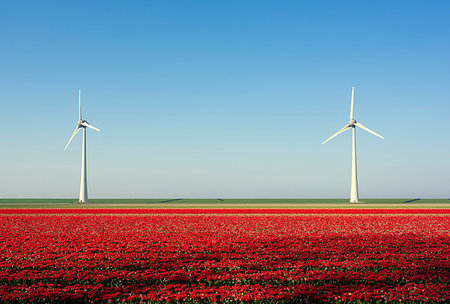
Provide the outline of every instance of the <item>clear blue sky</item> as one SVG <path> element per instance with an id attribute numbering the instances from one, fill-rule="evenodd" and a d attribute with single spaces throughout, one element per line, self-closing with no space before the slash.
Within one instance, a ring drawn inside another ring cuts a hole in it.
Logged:
<path id="1" fill-rule="evenodd" d="M 351 156 L 351 132 L 344 133 L 326 144 L 320 143 L 348 122 L 351 87 L 356 86 L 355 119 L 387 138 L 383 140 L 362 131 L 358 133 L 359 182 L 361 198 L 450 198 L 450 1 L 95 1 L 1 1 L 0 6 L 0 107 L 2 130 L 0 134 L 0 197 L 78 197 L 81 155 L 81 136 L 77 136 L 67 151 L 62 151 L 77 121 L 77 89 L 81 88 L 85 119 L 103 132 L 88 132 L 88 177 L 90 197 L 153 197 L 345 198 L 349 196 Z"/>

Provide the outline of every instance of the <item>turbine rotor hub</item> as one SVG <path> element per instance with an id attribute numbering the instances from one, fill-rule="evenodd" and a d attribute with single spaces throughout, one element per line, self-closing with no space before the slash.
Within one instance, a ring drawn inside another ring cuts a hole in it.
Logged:
<path id="1" fill-rule="evenodd" d="M 355 127 L 356 121 L 357 120 L 352 119 L 351 121 L 350 119 L 349 126 L 351 127 Z"/>
<path id="2" fill-rule="evenodd" d="M 84 129 L 85 126 L 81 124 L 86 123 L 88 122 L 84 120 L 79 120 L 78 122 L 78 126 L 81 127 L 83 127 Z"/>

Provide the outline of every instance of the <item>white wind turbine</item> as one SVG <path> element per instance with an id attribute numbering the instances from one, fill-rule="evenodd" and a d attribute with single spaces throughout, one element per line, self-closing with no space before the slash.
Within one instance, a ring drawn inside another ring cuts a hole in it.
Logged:
<path id="1" fill-rule="evenodd" d="M 81 90 L 79 90 L 79 119 L 75 130 L 69 140 L 64 150 L 66 150 L 70 143 L 74 137 L 81 129 L 83 130 L 82 153 L 82 160 L 81 181 L 79 198 L 79 202 L 88 202 L 87 181 L 87 172 L 86 155 L 86 127 L 90 128 L 97 131 L 101 131 L 99 129 L 92 126 L 86 121 L 82 119 L 81 108 Z"/>
<path id="2" fill-rule="evenodd" d="M 350 202 L 355 203 L 359 202 L 358 184 L 357 177 L 357 171 L 356 148 L 356 127 L 358 127 L 383 139 L 385 138 L 369 129 L 360 123 L 355 121 L 353 115 L 354 93 L 354 87 L 352 87 L 351 109 L 350 112 L 350 120 L 348 124 L 329 138 L 321 144 L 324 144 L 333 138 L 342 133 L 348 129 L 352 128 L 352 170 L 351 185 Z"/>

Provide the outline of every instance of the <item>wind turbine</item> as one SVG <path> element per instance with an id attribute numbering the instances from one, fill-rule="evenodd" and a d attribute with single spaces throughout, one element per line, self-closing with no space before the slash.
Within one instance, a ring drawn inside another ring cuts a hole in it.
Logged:
<path id="1" fill-rule="evenodd" d="M 87 182 L 87 178 L 86 149 L 86 127 L 97 131 L 101 131 L 99 129 L 91 125 L 85 120 L 82 119 L 81 108 L 81 88 L 79 91 L 79 119 L 75 130 L 69 140 L 64 150 L 66 150 L 70 143 L 74 137 L 81 129 L 83 130 L 82 153 L 81 181 L 79 198 L 79 202 L 88 202 Z"/>
<path id="2" fill-rule="evenodd" d="M 356 126 L 374 135 L 384 139 L 384 137 L 369 129 L 354 119 L 353 111 L 354 101 L 354 87 L 352 87 L 351 107 L 350 112 L 350 120 L 348 124 L 329 138 L 321 144 L 324 144 L 333 138 L 342 133 L 348 129 L 352 128 L 352 172 L 351 183 L 350 202 L 355 203 L 359 202 L 358 184 L 357 177 L 357 171 L 356 148 Z"/>

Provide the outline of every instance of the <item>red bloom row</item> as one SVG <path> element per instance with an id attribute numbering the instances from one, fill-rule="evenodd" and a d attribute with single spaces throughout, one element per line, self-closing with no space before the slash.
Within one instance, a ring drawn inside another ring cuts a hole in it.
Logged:
<path id="1" fill-rule="evenodd" d="M 312 302 L 366 301 L 370 302 L 411 301 L 449 302 L 450 298 L 449 286 L 450 278 L 450 215 L 363 215 L 353 216 L 327 214 L 265 215 L 213 214 L 137 214 L 57 215 L 21 215 L 0 215 L 0 300 L 4 302 L 74 302 L 188 302 L 199 303 L 220 302 L 297 303 L 301 301 Z"/>

